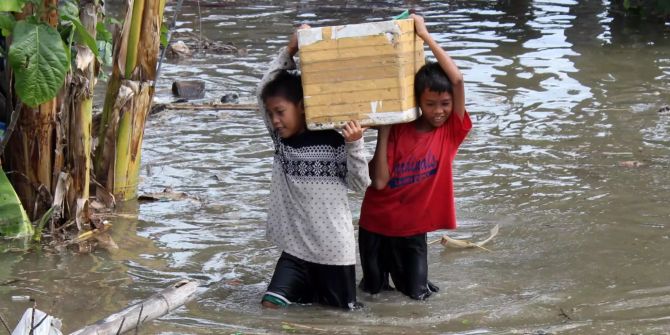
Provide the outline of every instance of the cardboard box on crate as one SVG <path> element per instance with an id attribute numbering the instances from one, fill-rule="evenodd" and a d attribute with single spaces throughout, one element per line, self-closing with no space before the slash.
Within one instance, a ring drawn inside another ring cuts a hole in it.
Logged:
<path id="1" fill-rule="evenodd" d="M 415 35 L 413 19 L 398 20 L 298 30 L 299 51 L 307 126 L 311 130 L 339 128 L 351 119 L 360 121 L 362 125 L 367 126 L 410 122 L 418 117 L 414 95 L 414 75 L 424 63 L 423 41 Z"/>

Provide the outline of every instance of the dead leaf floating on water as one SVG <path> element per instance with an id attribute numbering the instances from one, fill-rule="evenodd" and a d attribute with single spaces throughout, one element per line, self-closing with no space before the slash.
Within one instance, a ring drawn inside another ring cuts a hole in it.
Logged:
<path id="1" fill-rule="evenodd" d="M 498 234 L 499 230 L 499 225 L 495 225 L 490 231 L 489 237 L 483 240 L 478 242 L 474 242 L 467 240 L 463 240 L 455 239 L 450 237 L 445 234 L 441 239 L 429 242 L 429 244 L 440 242 L 443 246 L 447 247 L 463 249 L 468 248 L 479 248 L 487 251 L 491 251 L 483 246 L 494 238 Z"/>
<path id="2" fill-rule="evenodd" d="M 74 239 L 73 243 L 80 243 L 90 239 L 95 236 L 99 234 L 107 232 L 112 226 L 112 224 L 106 221 L 104 221 L 103 223 L 102 221 L 100 228 L 96 228 L 92 230 L 87 231 L 80 234 Z"/>

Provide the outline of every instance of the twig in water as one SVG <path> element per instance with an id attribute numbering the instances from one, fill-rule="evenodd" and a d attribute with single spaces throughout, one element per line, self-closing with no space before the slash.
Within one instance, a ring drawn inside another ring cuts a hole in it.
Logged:
<path id="1" fill-rule="evenodd" d="M 44 317 L 36 324 L 35 323 L 34 327 L 31 327 L 31 334 L 33 333 L 33 329 L 35 329 L 39 327 L 46 319 L 49 315 L 45 313 Z M 34 313 L 34 308 L 33 311 Z"/>
<path id="2" fill-rule="evenodd" d="M 35 312 L 36 306 L 36 302 L 34 302 L 31 317 L 31 328 L 29 334 L 29 335 L 33 335 L 34 333 L 34 326 L 33 328 L 34 322 Z"/>
<path id="3" fill-rule="evenodd" d="M 174 13 L 172 22 L 168 28 L 167 37 L 167 44 L 161 53 L 158 63 L 156 71 L 155 78 L 153 85 L 155 86 L 159 78 L 164 57 L 171 44 L 172 32 L 176 26 L 177 18 L 182 6 L 183 0 L 178 0 Z"/>
<path id="4" fill-rule="evenodd" d="M 143 311 L 144 304 L 141 304 L 141 306 L 140 311 L 138 316 L 136 325 L 135 330 L 135 334 L 137 335 L 138 333 L 139 327 L 141 320 L 141 318 Z"/>
<path id="5" fill-rule="evenodd" d="M 125 319 L 125 315 L 122 319 L 121 324 L 120 324 L 118 329 L 116 335 L 120 335 L 121 333 L 122 328 L 124 324 L 126 317 Z"/>
<path id="6" fill-rule="evenodd" d="M 14 278 L 7 280 L 3 282 L 0 282 L 0 286 L 7 286 L 15 283 L 20 281 L 22 280 L 17 278 Z"/>

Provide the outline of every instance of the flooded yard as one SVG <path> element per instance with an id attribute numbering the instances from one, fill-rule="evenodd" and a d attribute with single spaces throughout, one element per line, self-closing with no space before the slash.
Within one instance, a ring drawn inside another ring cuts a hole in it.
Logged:
<path id="1" fill-rule="evenodd" d="M 661 108 L 670 104 L 670 25 L 634 22 L 611 13 L 609 1 L 522 1 L 375 1 L 364 4 L 347 1 L 216 1 L 207 2 L 185 1 L 176 28 L 235 45 L 244 51 L 236 53 L 201 53 L 188 60 L 164 64 L 156 99 L 170 102 L 172 80 L 186 78 L 206 81 L 206 100 L 216 100 L 228 92 L 239 93 L 241 103 L 254 103 L 254 90 L 269 61 L 283 45 L 297 22 L 318 26 L 385 20 L 411 6 L 425 16 L 432 34 L 461 67 L 466 83 L 466 105 L 474 126 L 456 158 L 454 177 L 459 228 L 449 234 L 454 238 L 483 239 L 497 223 L 501 233 L 486 246 L 492 251 L 446 249 L 438 244 L 429 246 L 429 278 L 442 289 L 425 302 L 412 301 L 393 291 L 371 297 L 358 291 L 365 308 L 357 312 L 298 306 L 280 310 L 264 310 L 258 303 L 268 284 L 280 251 L 265 241 L 264 230 L 273 148 L 258 112 L 221 110 L 165 111 L 150 117 L 145 136 L 140 193 L 161 191 L 168 186 L 191 197 L 176 202 L 128 203 L 118 208 L 119 217 L 113 221 L 113 236 L 121 249 L 113 254 L 103 251 L 85 254 L 33 252 L 0 254 L 0 313 L 13 325 L 30 303 L 10 301 L 13 295 L 31 295 L 41 308 L 62 319 L 67 333 L 144 298 L 184 277 L 202 281 L 201 295 L 195 301 L 139 330 L 143 334 L 234 334 L 297 333 L 410 334 L 670 334 L 670 112 Z M 362 194 L 351 194 L 352 208 L 357 221 Z M 377 133 L 366 131 L 368 153 L 371 158 Z M 167 19 L 171 20 L 174 7 L 168 6 Z M 428 239 L 440 238 L 442 232 L 434 232 Z M 110 3 L 109 11 L 121 11 Z"/>

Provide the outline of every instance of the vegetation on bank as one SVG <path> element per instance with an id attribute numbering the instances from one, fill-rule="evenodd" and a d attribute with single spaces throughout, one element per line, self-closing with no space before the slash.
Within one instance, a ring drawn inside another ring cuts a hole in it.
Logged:
<path id="1" fill-rule="evenodd" d="M 6 126 L 0 148 L 1 163 L 29 219 L 40 224 L 34 235 L 38 241 L 44 232 L 53 240 L 72 242 L 85 233 L 106 231 L 108 227 L 93 213 L 92 208 L 113 207 L 116 202 L 135 198 L 140 164 L 141 147 L 145 121 L 152 102 L 165 0 L 127 1 L 127 14 L 122 26 L 113 34 L 107 30 L 110 20 L 105 19 L 100 0 L 3 0 L 0 4 L 0 31 L 4 46 L 1 51 L 2 61 L 0 83 L 0 104 L 5 107 L 0 119 Z M 105 76 L 100 70 L 103 65 L 112 66 L 99 134 L 92 134 L 92 95 L 98 79 Z M 26 225 L 20 220 L 5 224 Z M 93 146 L 95 135 L 99 137 L 97 147 Z M 25 231 L 25 229 L 6 229 L 5 231 Z"/>

